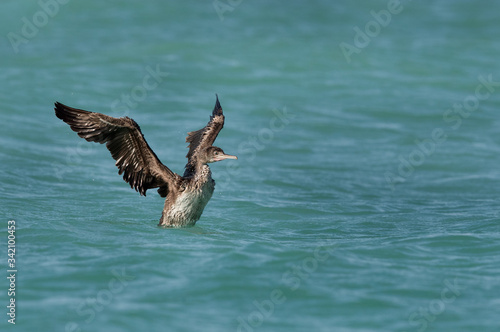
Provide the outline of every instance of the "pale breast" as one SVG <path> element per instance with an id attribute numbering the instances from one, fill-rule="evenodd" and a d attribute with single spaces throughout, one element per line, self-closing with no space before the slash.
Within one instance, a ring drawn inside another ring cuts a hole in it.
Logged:
<path id="1" fill-rule="evenodd" d="M 168 211 L 163 211 L 166 218 L 165 223 L 166 225 L 175 226 L 187 226 L 194 225 L 201 215 L 205 207 L 213 194 L 215 183 L 208 173 L 208 177 L 205 178 L 203 182 L 199 181 L 195 181 L 186 187 L 183 191 L 179 193 L 174 203 L 168 207 Z"/>

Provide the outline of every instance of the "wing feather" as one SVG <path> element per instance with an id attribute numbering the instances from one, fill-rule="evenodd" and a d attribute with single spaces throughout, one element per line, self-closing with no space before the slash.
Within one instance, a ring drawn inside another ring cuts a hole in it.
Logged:
<path id="1" fill-rule="evenodd" d="M 115 165 L 118 167 L 118 172 L 129 185 L 141 194 L 145 196 L 148 189 L 160 187 L 158 191 L 162 197 L 166 197 L 170 189 L 174 187 L 180 176 L 174 173 L 167 167 L 163 165 L 146 141 L 137 123 L 129 117 L 115 118 L 99 113 L 72 108 L 57 102 L 55 106 L 56 116 L 65 122 L 81 137 L 90 142 L 105 144 L 112 156 L 116 161 Z"/>
<path id="2" fill-rule="evenodd" d="M 186 142 L 190 144 L 188 146 L 189 150 L 186 156 L 189 160 L 199 152 L 203 149 L 212 145 L 217 137 L 217 136 L 224 125 L 224 117 L 222 109 L 216 94 L 216 101 L 215 106 L 209 121 L 205 127 L 196 131 L 189 132 L 186 138 Z"/>

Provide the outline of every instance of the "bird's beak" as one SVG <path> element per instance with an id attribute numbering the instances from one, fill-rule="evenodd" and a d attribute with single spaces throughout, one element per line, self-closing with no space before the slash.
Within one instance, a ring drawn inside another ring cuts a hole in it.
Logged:
<path id="1" fill-rule="evenodd" d="M 219 161 L 227 159 L 238 159 L 237 156 L 225 154 L 221 155 L 220 155 L 215 158 L 214 157 L 215 161 Z"/>

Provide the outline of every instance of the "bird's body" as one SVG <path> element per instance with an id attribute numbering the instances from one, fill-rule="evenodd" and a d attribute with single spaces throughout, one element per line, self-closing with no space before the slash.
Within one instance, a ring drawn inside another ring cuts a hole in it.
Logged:
<path id="1" fill-rule="evenodd" d="M 222 149 L 212 145 L 224 124 L 224 116 L 217 97 L 216 103 L 208 124 L 200 130 L 188 133 L 186 140 L 189 144 L 188 160 L 183 177 L 173 172 L 161 162 L 146 142 L 138 124 L 133 120 L 127 117 L 121 118 L 115 118 L 99 113 L 72 108 L 56 102 L 55 107 L 56 116 L 70 125 L 72 129 L 81 137 L 91 142 L 105 143 L 125 181 L 129 183 L 131 187 L 145 196 L 148 189 L 157 188 L 160 196 L 165 197 L 165 204 L 159 226 L 174 227 L 193 226 L 200 217 L 213 193 L 215 185 L 208 163 L 214 162 L 226 159 L 237 159 L 237 157 L 225 154 Z"/>
<path id="2" fill-rule="evenodd" d="M 212 196 L 215 186 L 215 182 L 212 178 L 210 169 L 208 165 L 203 165 L 201 170 L 197 171 L 193 177 L 184 178 L 181 184 L 176 192 L 166 198 L 160 225 L 173 225 L 190 226 L 194 225 L 201 215 L 205 207 Z"/>

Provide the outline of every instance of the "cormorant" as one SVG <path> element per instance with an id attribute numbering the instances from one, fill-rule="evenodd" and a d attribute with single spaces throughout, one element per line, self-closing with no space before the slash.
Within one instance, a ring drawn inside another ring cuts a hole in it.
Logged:
<path id="1" fill-rule="evenodd" d="M 146 141 L 138 124 L 132 119 L 128 117 L 115 118 L 99 113 L 72 108 L 58 102 L 55 103 L 55 115 L 68 124 L 81 137 L 90 142 L 105 143 L 112 156 L 116 160 L 115 164 L 123 178 L 133 188 L 145 197 L 147 189 L 158 188 L 159 195 L 166 198 L 162 215 L 158 226 L 175 227 L 193 226 L 199 219 L 214 190 L 215 182 L 212 178 L 208 163 L 229 159 L 237 159 L 236 156 L 225 154 L 222 149 L 212 145 L 224 124 L 224 115 L 216 94 L 216 103 L 208 124 L 200 130 L 189 132 L 186 138 L 189 150 L 187 154 L 188 161 L 183 176 L 176 174 L 161 162 Z"/>

